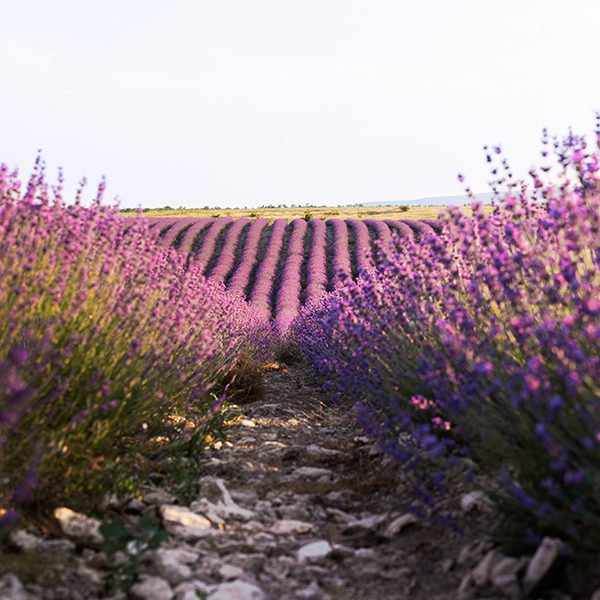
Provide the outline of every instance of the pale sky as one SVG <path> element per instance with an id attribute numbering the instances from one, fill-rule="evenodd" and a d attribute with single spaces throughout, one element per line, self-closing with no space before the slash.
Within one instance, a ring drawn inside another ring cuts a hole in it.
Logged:
<path id="1" fill-rule="evenodd" d="M 598 34 L 600 0 L 0 0 L 0 161 L 19 166 L 26 176 L 40 147 L 53 177 L 58 165 L 63 166 L 70 189 L 83 174 L 95 185 L 103 173 L 108 179 L 107 197 L 119 196 L 123 206 L 254 206 L 264 204 L 333 204 L 397 200 L 462 193 L 456 174 L 462 171 L 476 192 L 487 192 L 488 174 L 481 145 L 500 143 L 520 176 L 539 161 L 539 140 L 543 126 L 563 135 L 571 125 L 578 133 L 591 133 L 600 101 Z"/>

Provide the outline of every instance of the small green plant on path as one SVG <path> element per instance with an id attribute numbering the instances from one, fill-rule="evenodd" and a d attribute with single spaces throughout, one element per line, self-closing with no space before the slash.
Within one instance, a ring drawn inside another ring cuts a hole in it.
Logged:
<path id="1" fill-rule="evenodd" d="M 164 540 L 168 537 L 168 533 L 161 525 L 157 523 L 147 514 L 140 518 L 134 533 L 119 521 L 112 521 L 104 522 L 99 528 L 104 540 L 100 548 L 106 553 L 109 569 L 109 574 L 106 581 L 107 588 L 112 589 L 118 587 L 126 591 L 136 582 L 139 577 L 141 567 L 147 559 L 146 551 L 157 550 Z"/>

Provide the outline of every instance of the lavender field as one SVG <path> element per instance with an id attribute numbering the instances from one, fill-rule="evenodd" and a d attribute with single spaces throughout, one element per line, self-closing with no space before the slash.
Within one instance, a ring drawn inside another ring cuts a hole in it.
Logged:
<path id="1" fill-rule="evenodd" d="M 600 121 L 594 147 L 575 134 L 551 143 L 545 134 L 543 156 L 555 164 L 530 171 L 531 182 L 515 182 L 499 147 L 487 150 L 495 188 L 507 187 L 489 210 L 474 202 L 469 213 L 449 208 L 436 220 L 285 219 L 239 218 L 127 218 L 103 203 L 103 180 L 90 207 L 62 199 L 62 177 L 51 187 L 40 157 L 26 185 L 4 164 L 0 168 L 0 530 L 13 546 L 20 526 L 47 537 L 60 523 L 66 536 L 77 537 L 60 519 L 71 508 L 102 517 L 108 505 L 146 510 L 142 500 L 150 484 L 160 486 L 170 503 L 162 502 L 147 550 L 158 548 L 162 524 L 178 540 L 191 520 L 212 532 L 226 529 L 222 515 L 246 515 L 219 486 L 221 514 L 203 496 L 175 527 L 164 514 L 179 510 L 198 493 L 204 451 L 222 443 L 236 398 L 276 411 L 266 425 L 278 421 L 277 407 L 289 396 L 302 402 L 301 385 L 279 391 L 275 403 L 264 403 L 264 379 L 271 370 L 293 368 L 294 360 L 311 369 L 318 383 L 306 390 L 307 402 L 324 393 L 330 402 L 319 406 L 337 424 L 342 417 L 372 445 L 372 456 L 385 455 L 395 474 L 412 482 L 401 503 L 403 518 L 463 534 L 464 514 L 446 501 L 452 490 L 475 487 L 468 499 L 489 517 L 484 548 L 493 548 L 462 578 L 460 597 L 475 597 L 477 587 L 492 586 L 500 596 L 518 598 L 557 583 L 547 572 L 569 573 L 561 588 L 590 591 L 598 574 L 595 561 L 600 544 Z M 132 535 L 106 523 L 94 533 L 92 547 L 110 553 Z M 107 563 L 109 587 L 139 585 L 140 567 L 133 552 L 130 572 Z M 325 486 L 337 477 L 332 470 L 302 465 L 299 485 L 313 487 L 315 472 Z M 314 525 L 282 518 L 276 524 L 265 517 L 275 532 L 313 531 Z M 335 456 L 344 454 L 303 436 L 301 443 Z M 251 448 L 257 437 L 244 436 L 244 443 L 257 453 L 243 463 L 251 466 L 265 451 Z M 267 441 L 275 446 L 289 435 L 279 428 Z M 352 532 L 370 519 L 348 517 Z M 277 474 L 286 467 L 279 462 L 264 470 Z M 395 537 L 388 527 L 375 542 Z M 336 519 L 347 519 L 336 505 Z"/>
<path id="2" fill-rule="evenodd" d="M 134 219 L 144 224 L 158 239 L 159 246 L 175 248 L 206 277 L 224 284 L 227 290 L 238 293 L 266 320 L 274 320 L 278 333 L 285 333 L 303 306 L 315 301 L 344 282 L 357 279 L 360 275 L 377 267 L 377 248 L 379 243 L 390 243 L 393 233 L 398 243 L 402 244 L 439 231 L 438 221 L 331 219 L 326 221 L 295 219 L 290 222 L 284 218 L 276 219 L 271 225 L 264 219 L 234 218 L 225 217 L 214 219 L 158 218 Z"/>

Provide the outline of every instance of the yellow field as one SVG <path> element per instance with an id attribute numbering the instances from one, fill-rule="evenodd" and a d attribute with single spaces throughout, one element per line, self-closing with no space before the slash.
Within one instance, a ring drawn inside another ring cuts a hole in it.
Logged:
<path id="1" fill-rule="evenodd" d="M 295 219 L 309 214 L 314 218 L 325 219 L 334 218 L 383 219 L 408 219 L 412 220 L 429 219 L 436 219 L 444 207 L 411 207 L 405 211 L 400 210 L 400 206 L 373 206 L 369 207 L 313 207 L 279 208 L 229 209 L 198 209 L 170 210 L 160 209 L 143 211 L 143 217 L 185 217 L 189 218 L 214 217 L 221 217 L 228 216 L 234 218 L 248 217 L 255 218 L 263 217 L 270 221 L 279 218 Z M 125 211 L 123 216 L 135 216 L 135 212 Z"/>

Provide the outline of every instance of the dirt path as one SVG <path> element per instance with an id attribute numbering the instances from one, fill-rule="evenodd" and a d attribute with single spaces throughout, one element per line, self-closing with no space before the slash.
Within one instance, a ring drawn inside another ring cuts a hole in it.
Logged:
<path id="1" fill-rule="evenodd" d="M 234 421 L 227 433 L 227 440 L 206 451 L 202 460 L 198 499 L 183 507 L 165 490 L 153 489 L 126 510 L 134 523 L 143 513 L 158 516 L 170 534 L 157 551 L 148 553 L 149 563 L 127 597 L 119 591 L 111 596 L 114 600 L 132 598 L 147 600 L 293 600 L 297 599 L 334 600 L 436 600 L 477 598 L 490 600 L 523 597 L 516 582 L 521 579 L 528 559 L 513 559 L 491 552 L 486 537 L 492 516 L 481 505 L 466 512 L 460 507 L 470 489 L 457 484 L 444 500 L 445 508 L 454 511 L 464 532 L 460 535 L 443 526 L 417 519 L 405 511 L 410 500 L 415 477 L 381 454 L 367 438 L 363 437 L 348 412 L 336 407 L 305 366 L 275 366 L 266 373 L 267 399 L 233 408 Z M 25 585 L 22 595 L 2 590 L 19 582 L 0 580 L 0 599 L 61 598 L 104 598 L 105 557 L 98 551 L 71 545 L 70 551 L 76 568 L 67 575 L 73 585 L 54 587 Z"/>
<path id="2" fill-rule="evenodd" d="M 254 585 L 266 598 L 283 600 L 301 598 L 330 599 L 440 599 L 457 598 L 463 569 L 454 565 L 462 548 L 478 546 L 470 562 L 486 550 L 479 540 L 471 536 L 465 539 L 442 527 L 434 527 L 422 522 L 403 524 L 399 517 L 410 522 L 402 505 L 410 496 L 410 483 L 397 466 L 380 454 L 370 441 L 362 436 L 348 414 L 336 408 L 317 386 L 308 368 L 295 366 L 267 372 L 267 400 L 240 407 L 237 423 L 229 430 L 227 443 L 208 453 L 202 471 L 206 474 L 204 490 L 212 503 L 223 502 L 222 494 L 214 486 L 215 478 L 221 479 L 236 506 L 249 513 L 228 519 L 222 512 L 224 522 L 221 534 L 196 540 L 193 548 L 203 554 L 195 574 L 203 582 L 217 584 L 230 575 Z M 461 559 L 468 565 L 467 550 Z M 192 506 L 197 513 L 203 507 Z M 489 594 L 487 598 L 506 596 Z M 477 530 L 476 515 L 473 529 Z"/>

